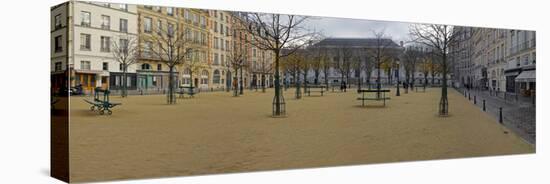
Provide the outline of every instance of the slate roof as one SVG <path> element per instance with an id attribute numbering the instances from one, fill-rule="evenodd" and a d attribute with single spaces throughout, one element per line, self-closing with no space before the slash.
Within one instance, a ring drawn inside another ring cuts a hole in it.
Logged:
<path id="1" fill-rule="evenodd" d="M 360 47 L 373 47 L 377 46 L 377 39 L 375 38 L 327 38 L 313 45 L 318 46 L 341 46 Z M 388 39 L 382 39 L 382 44 L 380 45 L 388 45 L 388 47 L 402 47 L 393 41 L 394 40 Z"/>

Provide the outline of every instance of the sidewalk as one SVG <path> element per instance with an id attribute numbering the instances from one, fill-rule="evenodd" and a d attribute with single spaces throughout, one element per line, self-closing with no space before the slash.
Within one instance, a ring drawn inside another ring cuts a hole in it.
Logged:
<path id="1" fill-rule="evenodd" d="M 466 99 L 468 99 L 468 92 L 470 96 L 470 101 L 474 106 L 474 98 L 476 98 L 476 105 L 483 111 L 483 100 L 485 100 L 486 112 L 494 117 L 498 123 L 499 120 L 499 108 L 502 107 L 502 117 L 504 125 L 509 128 L 530 143 L 535 144 L 536 142 L 536 107 L 532 103 L 531 99 L 525 98 L 521 98 L 517 101 L 513 100 L 505 100 L 504 98 L 491 95 L 488 91 L 457 89 L 460 94 L 461 92 L 464 97 L 464 92 L 466 92 Z"/>

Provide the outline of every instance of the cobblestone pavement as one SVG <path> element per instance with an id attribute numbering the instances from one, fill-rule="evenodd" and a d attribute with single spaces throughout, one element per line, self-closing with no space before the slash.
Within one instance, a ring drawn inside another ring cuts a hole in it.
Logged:
<path id="1" fill-rule="evenodd" d="M 515 132 L 524 139 L 530 143 L 535 144 L 536 142 L 536 107 L 532 103 L 531 98 L 520 97 L 518 101 L 510 98 L 506 99 L 492 95 L 487 91 L 472 90 L 456 89 L 460 92 L 468 99 L 468 95 L 469 93 L 471 104 L 478 106 L 483 111 L 483 100 L 485 100 L 486 112 L 494 117 L 499 122 L 499 108 L 502 107 L 502 114 L 503 124 Z M 464 95 L 465 91 L 467 95 Z"/>

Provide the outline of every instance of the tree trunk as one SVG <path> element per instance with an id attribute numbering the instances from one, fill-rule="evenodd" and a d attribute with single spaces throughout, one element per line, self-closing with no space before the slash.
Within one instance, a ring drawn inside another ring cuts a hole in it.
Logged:
<path id="1" fill-rule="evenodd" d="M 275 88 L 274 105 L 273 116 L 280 116 L 284 114 L 285 113 L 281 108 L 282 95 L 281 93 L 280 86 L 279 63 L 280 59 L 279 50 L 275 50 L 274 52 L 275 56 Z M 280 45 L 278 44 L 280 43 L 276 43 L 276 46 Z"/>
<path id="2" fill-rule="evenodd" d="M 238 77 L 238 67 L 233 68 L 235 69 L 235 75 L 233 80 L 236 85 L 233 85 L 232 83 L 232 85 L 234 89 L 234 94 L 233 96 L 237 97 L 238 95 L 239 82 Z"/>
<path id="3" fill-rule="evenodd" d="M 127 78 L 127 69 L 126 65 L 123 64 L 123 81 L 122 79 L 123 83 L 122 86 L 121 97 L 127 97 L 127 80 L 126 82 Z"/>
<path id="4" fill-rule="evenodd" d="M 175 99 L 175 95 L 172 93 L 174 92 L 173 77 L 174 74 L 173 73 L 174 66 L 170 66 L 169 71 L 169 88 L 167 97 L 168 99 L 168 104 L 174 104 L 176 103 Z"/>
<path id="5" fill-rule="evenodd" d="M 442 55 L 443 73 L 443 79 L 442 90 L 439 108 L 439 114 L 440 116 L 444 116 L 448 115 L 448 107 L 447 88 L 447 65 L 446 60 L 447 55 L 444 51 Z"/>

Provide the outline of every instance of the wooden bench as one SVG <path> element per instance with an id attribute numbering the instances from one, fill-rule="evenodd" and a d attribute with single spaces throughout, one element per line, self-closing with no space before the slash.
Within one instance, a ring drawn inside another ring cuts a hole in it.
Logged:
<path id="1" fill-rule="evenodd" d="M 379 89 L 381 90 L 375 89 L 361 89 L 356 91 L 359 93 L 361 93 L 361 97 L 358 97 L 357 100 L 361 100 L 362 102 L 362 106 L 365 106 L 365 101 L 368 100 L 379 101 L 383 101 L 384 107 L 386 104 L 386 100 L 389 100 L 390 98 L 391 97 L 386 97 L 386 93 L 388 93 L 391 91 L 388 89 Z M 369 97 L 365 95 L 369 93 L 373 93 L 377 96 L 373 97 Z M 383 95 L 380 95 L 381 94 Z"/>
<path id="2" fill-rule="evenodd" d="M 308 96 L 312 96 L 310 95 L 311 93 L 311 89 L 314 88 L 312 89 L 317 89 L 319 90 L 314 90 L 314 92 L 320 92 L 320 93 L 322 97 L 324 93 L 326 88 L 328 88 L 324 85 L 306 85 L 308 86 L 304 86 L 306 90 L 306 91 L 308 94 Z"/>
<path id="3" fill-rule="evenodd" d="M 179 94 L 179 98 L 184 98 L 186 93 L 187 95 L 188 93 L 189 97 L 193 98 L 196 93 L 195 90 L 194 92 L 195 87 L 187 86 L 182 86 L 178 87 L 181 89 L 177 92 Z"/>
<path id="4" fill-rule="evenodd" d="M 110 91 L 106 89 L 96 88 L 94 90 L 94 99 L 92 100 L 84 99 L 84 101 L 90 104 L 91 104 L 90 110 L 93 111 L 98 110 L 98 113 L 101 115 L 105 114 L 106 111 L 108 115 L 111 115 L 112 113 L 111 109 L 116 106 L 122 104 L 120 103 L 114 103 L 109 100 Z M 101 94 L 103 94 L 103 98 L 100 97 Z"/>

